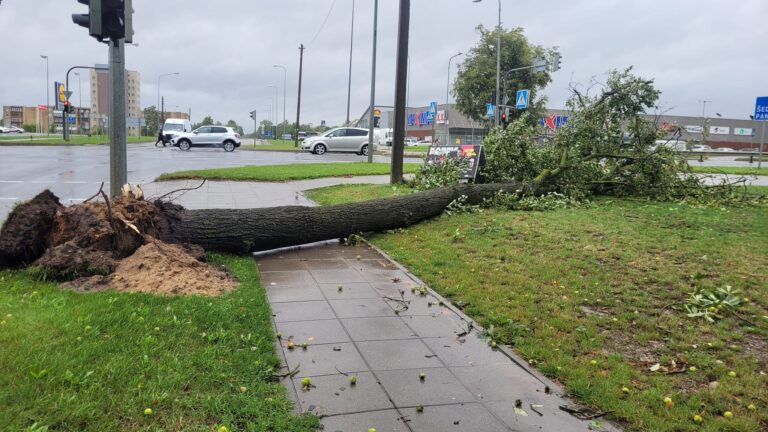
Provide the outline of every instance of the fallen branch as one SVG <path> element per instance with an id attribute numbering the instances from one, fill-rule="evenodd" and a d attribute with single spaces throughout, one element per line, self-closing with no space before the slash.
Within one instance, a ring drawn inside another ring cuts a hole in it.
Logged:
<path id="1" fill-rule="evenodd" d="M 206 183 L 207 179 L 203 179 L 202 183 L 196 187 L 192 188 L 183 188 L 171 191 L 155 199 L 155 201 L 161 200 L 167 196 L 171 195 L 178 192 L 186 192 L 195 190 L 199 189 Z"/>
<path id="2" fill-rule="evenodd" d="M 92 196 L 82 202 L 83 204 L 89 202 L 89 201 L 103 193 L 103 190 L 104 182 L 102 182 L 100 187 L 98 191 Z"/>

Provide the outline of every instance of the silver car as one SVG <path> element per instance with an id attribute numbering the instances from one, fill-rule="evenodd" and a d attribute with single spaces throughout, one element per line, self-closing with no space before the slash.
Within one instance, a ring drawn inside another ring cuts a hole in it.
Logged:
<path id="1" fill-rule="evenodd" d="M 303 141 L 301 146 L 302 150 L 309 151 L 315 154 L 321 155 L 329 151 L 338 152 L 353 152 L 362 155 L 367 155 L 369 150 L 369 130 L 361 128 L 343 127 L 329 130 L 319 136 L 308 137 Z"/>
<path id="2" fill-rule="evenodd" d="M 211 126 L 203 126 L 191 132 L 184 133 L 180 133 L 171 139 L 171 144 L 178 147 L 184 151 L 188 151 L 192 147 L 223 147 L 225 151 L 230 152 L 241 145 L 241 137 L 233 128 L 213 125 Z"/>

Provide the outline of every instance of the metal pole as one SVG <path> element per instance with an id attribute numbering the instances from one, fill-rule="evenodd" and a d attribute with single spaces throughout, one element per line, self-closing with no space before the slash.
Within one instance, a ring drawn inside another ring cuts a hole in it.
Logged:
<path id="1" fill-rule="evenodd" d="M 257 135 L 258 129 L 257 114 L 257 110 L 254 110 L 253 112 L 254 128 L 254 148 L 256 145 Z"/>
<path id="2" fill-rule="evenodd" d="M 303 63 L 303 55 L 304 47 L 302 43 L 299 48 L 300 52 L 300 58 L 299 77 L 298 88 L 297 107 L 295 137 L 294 136 L 295 143 L 295 147 L 299 148 L 298 147 L 298 135 L 300 127 L 300 118 L 301 96 L 302 83 Z"/>
<path id="3" fill-rule="evenodd" d="M 76 120 L 78 129 L 81 133 L 81 128 L 80 119 L 82 107 L 82 101 L 81 80 L 81 75 L 78 73 L 75 74 L 78 76 L 78 86 L 79 100 L 79 104 L 78 109 L 76 115 Z"/>
<path id="4" fill-rule="evenodd" d="M 287 70 L 285 66 L 279 65 L 273 65 L 273 67 L 275 67 L 282 68 L 284 73 L 284 83 L 283 87 L 284 91 L 283 98 L 283 116 L 282 129 L 282 133 L 286 132 L 285 128 L 286 116 L 286 103 L 287 81 Z"/>
<path id="5" fill-rule="evenodd" d="M 768 120 L 764 120 L 763 122 L 762 120 L 762 128 L 761 141 L 759 150 L 758 165 L 758 170 L 762 169 L 761 168 L 761 164 L 763 156 L 763 150 L 765 138 L 766 122 L 768 122 Z"/>
<path id="6" fill-rule="evenodd" d="M 378 0 L 374 0 L 374 12 L 373 35 L 372 58 L 371 89 L 369 125 L 369 134 L 368 163 L 372 163 L 375 146 L 374 140 L 375 118 L 374 112 L 375 108 L 375 95 L 376 73 L 377 49 L 377 34 L 378 12 Z"/>
<path id="7" fill-rule="evenodd" d="M 50 85 L 49 72 L 49 59 L 47 55 L 41 55 L 41 58 L 45 59 L 46 63 L 46 86 L 45 84 L 46 92 L 46 127 L 47 129 L 46 134 L 48 134 L 50 129 L 50 117 L 51 113 L 50 104 L 49 83 Z"/>
<path id="8" fill-rule="evenodd" d="M 446 136 L 446 141 L 445 146 L 450 144 L 449 134 L 450 136 L 450 129 L 448 117 L 449 109 L 449 95 L 450 79 L 451 63 L 453 59 L 463 54 L 460 52 L 449 58 L 448 67 L 446 90 L 446 97 L 445 116 L 444 120 L 445 124 Z"/>
<path id="9" fill-rule="evenodd" d="M 351 28 L 350 37 L 350 47 L 349 64 L 348 87 L 348 93 L 346 115 L 346 121 L 345 126 L 348 126 L 350 123 L 350 112 L 351 90 L 352 64 L 353 43 L 354 35 L 354 22 L 355 0 L 352 0 Z"/>
<path id="10" fill-rule="evenodd" d="M 501 14 L 501 0 L 499 0 L 498 5 L 498 16 L 497 39 L 497 60 L 496 83 L 496 94 L 495 107 L 496 111 L 494 117 L 495 126 L 499 126 L 499 121 L 500 113 L 499 115 L 500 96 L 500 82 L 501 60 L 501 33 L 502 29 Z"/>
<path id="11" fill-rule="evenodd" d="M 403 180 L 403 161 L 405 132 L 407 87 L 408 75 L 408 52 L 410 9 L 410 0 L 400 0 L 399 14 L 398 35 L 396 68 L 395 89 L 395 121 L 393 133 L 393 143 L 391 165 L 391 184 L 400 184 Z"/>
<path id="12" fill-rule="evenodd" d="M 109 48 L 110 60 L 109 68 L 110 72 L 110 136 L 110 193 L 112 197 L 119 196 L 123 185 L 127 183 L 126 125 L 125 108 L 125 62 L 124 41 L 121 39 L 117 41 L 112 41 Z"/>

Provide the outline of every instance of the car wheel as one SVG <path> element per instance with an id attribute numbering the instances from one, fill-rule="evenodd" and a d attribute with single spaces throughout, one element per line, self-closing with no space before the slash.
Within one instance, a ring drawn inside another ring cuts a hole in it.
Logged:
<path id="1" fill-rule="evenodd" d="M 190 150 L 191 146 L 191 145 L 190 141 L 186 140 L 182 140 L 179 142 L 179 146 L 180 150 L 185 151 L 186 151 Z"/>
<path id="2" fill-rule="evenodd" d="M 226 141 L 225 143 L 224 141 L 224 150 L 227 152 L 232 152 L 235 150 L 235 146 L 234 142 L 230 141 Z"/>
<path id="3" fill-rule="evenodd" d="M 327 149 L 327 147 L 323 144 L 317 144 L 314 149 L 314 153 L 318 155 L 322 155 L 326 153 Z"/>
<path id="4" fill-rule="evenodd" d="M 365 144 L 361 149 L 360 153 L 358 154 L 365 156 L 369 155 L 368 154 L 369 145 L 367 144 Z"/>

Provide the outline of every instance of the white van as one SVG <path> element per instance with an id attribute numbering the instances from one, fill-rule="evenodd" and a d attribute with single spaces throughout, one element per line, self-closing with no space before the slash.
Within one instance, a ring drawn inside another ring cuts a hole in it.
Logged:
<path id="1" fill-rule="evenodd" d="M 162 130 L 163 136 L 169 140 L 174 138 L 177 135 L 181 133 L 187 133 L 192 131 L 192 129 L 190 121 L 185 119 L 167 119 L 164 124 Z"/>

